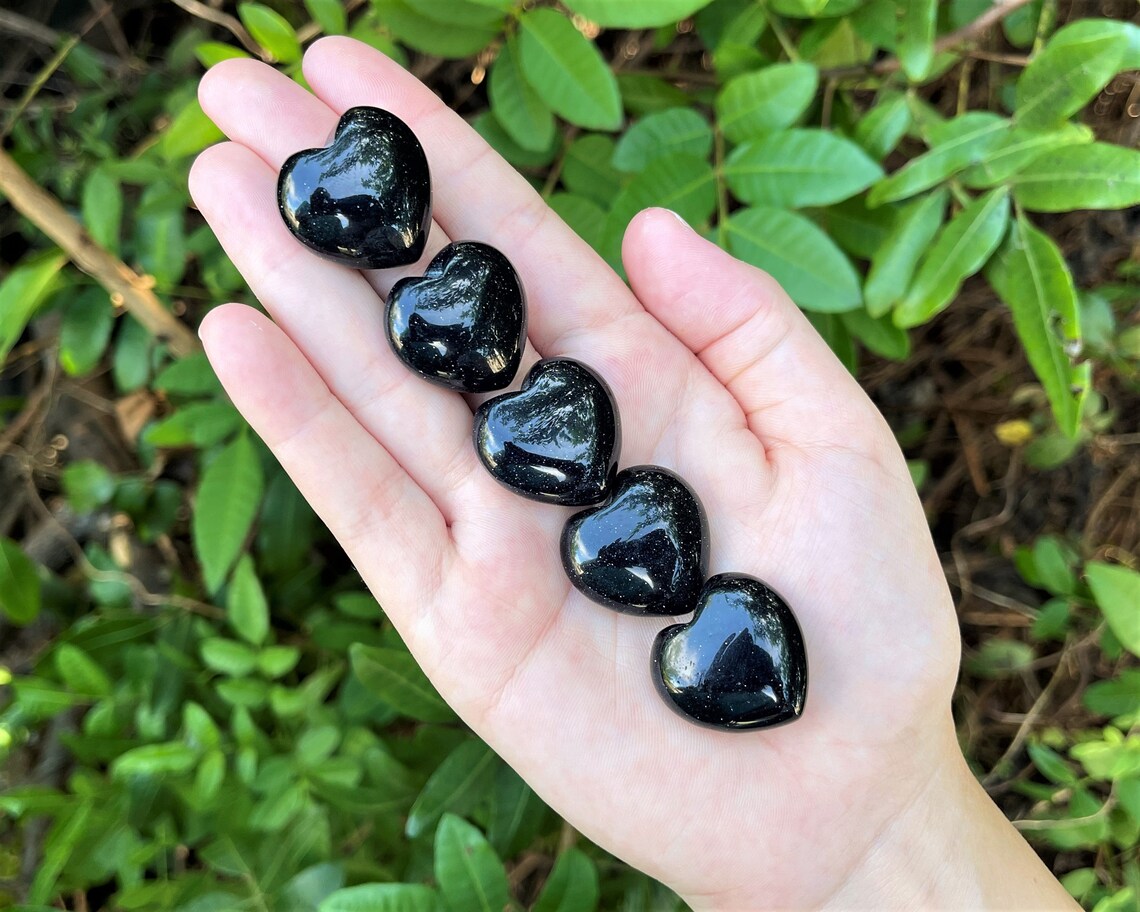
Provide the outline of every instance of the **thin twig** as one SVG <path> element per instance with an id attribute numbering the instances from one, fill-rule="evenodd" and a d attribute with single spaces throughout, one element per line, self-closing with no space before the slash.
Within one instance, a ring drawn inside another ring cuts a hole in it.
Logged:
<path id="1" fill-rule="evenodd" d="M 265 51 L 254 40 L 239 20 L 233 16 L 219 11 L 198 0 L 172 0 L 176 5 L 191 15 L 219 26 L 230 32 L 250 52 L 261 59 L 265 59 Z"/>
<path id="2" fill-rule="evenodd" d="M 199 343 L 194 333 L 165 308 L 151 289 L 153 283 L 141 277 L 119 259 L 92 239 L 80 223 L 67 212 L 56 197 L 36 184 L 5 151 L 0 150 L 0 193 L 6 196 L 15 208 L 59 245 L 76 266 L 90 275 L 114 297 L 121 299 L 124 307 L 177 356 L 184 356 L 199 349 Z"/>
<path id="3" fill-rule="evenodd" d="M 53 56 L 36 75 L 23 94 L 18 102 L 8 113 L 0 129 L 0 143 L 4 140 L 28 106 L 41 91 L 48 80 L 64 62 L 79 42 L 79 36 L 71 36 L 66 39 Z"/>
<path id="4" fill-rule="evenodd" d="M 933 47 L 935 54 L 951 50 L 960 45 L 968 42 L 1019 8 L 1028 4 L 1032 0 L 1006 0 L 991 7 L 979 17 L 966 25 L 942 36 L 934 42 Z M 885 75 L 901 70 L 901 62 L 898 57 L 888 57 L 871 64 L 825 69 L 820 72 L 821 78 L 841 78 L 865 75 Z"/>

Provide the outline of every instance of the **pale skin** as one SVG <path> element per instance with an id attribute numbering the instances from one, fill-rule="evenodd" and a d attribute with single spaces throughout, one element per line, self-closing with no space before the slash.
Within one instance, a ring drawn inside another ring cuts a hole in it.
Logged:
<path id="1" fill-rule="evenodd" d="M 960 657 L 952 600 L 901 452 L 874 406 L 774 280 L 698 237 L 671 212 L 650 209 L 634 219 L 623 241 L 628 287 L 465 122 L 408 73 L 372 49 L 345 38 L 326 38 L 309 48 L 303 67 L 313 95 L 268 66 L 248 60 L 224 61 L 202 79 L 201 104 L 231 140 L 203 152 L 190 174 L 192 196 L 273 320 L 238 303 L 215 308 L 200 327 L 207 354 L 229 394 L 337 538 L 439 691 L 463 719 L 583 835 L 675 889 L 695 909 L 1068 909 L 1076 905 L 976 784 L 957 746 L 949 705 Z M 803 718 L 777 729 L 735 734 L 696 727 L 674 714 L 654 691 L 649 674 L 650 643 L 665 621 L 620 616 L 578 595 L 562 573 L 556 543 L 569 510 L 527 501 L 499 486 L 480 466 L 470 443 L 472 401 L 427 383 L 400 365 L 383 338 L 383 297 L 398 278 L 422 272 L 427 259 L 452 239 L 482 240 L 503 249 L 519 272 L 530 300 L 526 369 L 538 356 L 578 357 L 600 372 L 614 392 L 623 421 L 622 466 L 658 463 L 686 477 L 706 506 L 711 530 L 711 573 L 739 570 L 769 581 L 794 607 L 803 629 L 811 672 Z M 387 108 L 407 122 L 423 143 L 433 172 L 434 218 L 426 257 L 413 267 L 363 274 L 320 260 L 292 239 L 275 209 L 276 170 L 292 151 L 325 143 L 343 110 L 363 104 Z"/>

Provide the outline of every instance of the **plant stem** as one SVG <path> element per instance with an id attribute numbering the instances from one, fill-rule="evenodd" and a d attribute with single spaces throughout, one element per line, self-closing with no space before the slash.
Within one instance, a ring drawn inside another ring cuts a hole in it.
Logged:
<path id="1" fill-rule="evenodd" d="M 1005 0 L 994 5 L 972 22 L 937 39 L 933 46 L 935 54 L 950 50 L 971 40 L 1031 0 Z M 833 77 L 838 78 L 867 75 L 885 75 L 901 70 L 901 61 L 896 57 L 889 57 L 871 64 L 835 68 L 821 71 L 821 78 Z"/>

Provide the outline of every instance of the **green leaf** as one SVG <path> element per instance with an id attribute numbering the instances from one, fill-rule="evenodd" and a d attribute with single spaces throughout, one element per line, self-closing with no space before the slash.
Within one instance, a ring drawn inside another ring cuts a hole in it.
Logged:
<path id="1" fill-rule="evenodd" d="M 97 698 L 109 696 L 112 690 L 112 681 L 103 668 L 81 649 L 70 643 L 62 643 L 56 648 L 54 658 L 57 673 L 66 686 L 75 694 L 86 697 Z"/>
<path id="2" fill-rule="evenodd" d="M 13 346 L 23 333 L 26 326 L 53 286 L 55 278 L 67 259 L 61 252 L 53 250 L 45 254 L 29 257 L 11 269 L 0 283 L 0 364 L 4 361 Z"/>
<path id="3" fill-rule="evenodd" d="M 176 396 L 207 396 L 221 393 L 222 387 L 204 353 L 198 352 L 173 362 L 158 373 L 153 384 L 155 389 Z"/>
<path id="4" fill-rule="evenodd" d="M 520 43 L 521 63 L 527 81 L 551 109 L 571 123 L 590 129 L 615 130 L 622 124 L 622 113 L 620 96 L 616 80 L 597 48 L 576 29 L 567 18 L 551 9 L 539 8 L 523 14 L 519 21 L 521 32 Z"/>
<path id="5" fill-rule="evenodd" d="M 208 41 L 198 44 L 195 48 L 195 55 L 204 68 L 209 68 L 224 60 L 239 58 L 249 58 L 250 54 L 236 46 L 221 42 Z"/>
<path id="6" fill-rule="evenodd" d="M 450 28 L 500 30 L 505 22 L 504 13 L 510 11 L 512 5 L 501 0 L 428 0 L 410 0 L 419 14 Z"/>
<path id="7" fill-rule="evenodd" d="M 194 767 L 198 758 L 198 752 L 183 742 L 168 742 L 164 743 L 146 745 L 126 751 L 115 759 L 111 766 L 111 776 L 116 779 L 138 776 L 158 776 L 168 774 L 180 774 L 188 771 Z"/>
<path id="8" fill-rule="evenodd" d="M 1097 714 L 1113 717 L 1126 715 L 1140 717 L 1140 669 L 1125 669 L 1114 680 L 1100 681 L 1089 686 L 1084 694 L 1083 702 L 1090 711 Z"/>
<path id="9" fill-rule="evenodd" d="M 772 9 L 784 15 L 805 18 L 832 18 L 846 15 L 859 7 L 866 0 L 770 0 Z"/>
<path id="10" fill-rule="evenodd" d="M 136 390 L 145 384 L 150 375 L 155 340 L 146 328 L 133 317 L 128 314 L 118 318 L 118 332 L 115 340 L 112 361 L 112 376 L 119 391 L 124 393 Z"/>
<path id="11" fill-rule="evenodd" d="M 217 794 L 225 778 L 226 766 L 226 756 L 221 750 L 215 749 L 205 754 L 199 764 L 195 778 L 194 787 L 194 803 L 209 803 Z"/>
<path id="12" fill-rule="evenodd" d="M 899 22 L 897 51 L 903 70 L 911 82 L 921 82 L 930 74 L 934 61 L 934 40 L 936 31 L 938 8 L 937 0 L 901 0 L 903 14 Z"/>
<path id="13" fill-rule="evenodd" d="M 555 131 L 551 144 L 547 149 L 536 152 L 525 149 L 514 142 L 490 111 L 485 111 L 472 121 L 472 125 L 488 144 L 511 164 L 520 169 L 532 169 L 543 168 L 550 164 L 557 153 L 560 141 L 560 134 Z"/>
<path id="14" fill-rule="evenodd" d="M 205 586 L 209 593 L 217 592 L 241 550 L 256 515 L 263 488 L 263 475 L 256 451 L 248 436 L 243 433 L 223 449 L 204 470 L 197 494 L 192 519 L 192 533 L 195 549 L 200 559 Z"/>
<path id="15" fill-rule="evenodd" d="M 963 281 L 982 267 L 1002 240 L 1008 226 L 1009 209 L 1008 190 L 1000 187 L 973 201 L 942 229 L 923 259 L 913 283 L 894 313 L 895 325 L 905 328 L 922 324 L 944 309 L 953 300 Z"/>
<path id="16" fill-rule="evenodd" d="M 587 134 L 573 141 L 567 149 L 563 165 L 562 182 L 569 191 L 588 198 L 608 208 L 622 187 L 623 176 L 610 164 L 616 148 L 613 140 L 601 134 Z"/>
<path id="17" fill-rule="evenodd" d="M 224 134 L 205 113 L 197 99 L 192 99 L 178 113 L 164 132 L 159 146 L 162 156 L 170 162 L 195 154 L 224 138 Z"/>
<path id="18" fill-rule="evenodd" d="M 1016 200 L 1027 209 L 1048 212 L 1060 212 L 1078 209 L 1116 209 L 1140 204 L 1140 151 L 1106 143 L 1093 143 L 1056 149 L 1041 155 L 1013 176 L 1010 181 Z"/>
<path id="19" fill-rule="evenodd" d="M 30 912 L 34 912 L 42 907 L 53 908 L 47 906 L 51 894 L 70 859 L 86 834 L 85 830 L 94 811 L 94 802 L 88 799 L 78 801 L 53 826 L 45 843 L 43 858 L 38 866 L 27 897 L 29 905 L 20 907 Z"/>
<path id="20" fill-rule="evenodd" d="M 737 143 L 788 127 L 797 121 L 815 96 L 819 77 L 817 68 L 808 62 L 775 64 L 730 80 L 716 97 L 715 108 L 719 126 L 729 140 Z"/>
<path id="21" fill-rule="evenodd" d="M 258 653 L 246 644 L 221 637 L 212 637 L 202 641 L 200 645 L 202 660 L 208 668 L 235 678 L 242 677 L 253 671 L 257 664 Z"/>
<path id="22" fill-rule="evenodd" d="M 1075 784 L 1077 780 L 1076 775 L 1062 756 L 1045 745 L 1032 742 L 1027 747 L 1028 754 L 1036 767 L 1048 779 L 1057 784 L 1070 785 Z"/>
<path id="23" fill-rule="evenodd" d="M 438 912 L 437 895 L 432 889 L 421 884 L 374 883 L 359 885 L 338 890 L 330 895 L 321 902 L 318 912 Z"/>
<path id="24" fill-rule="evenodd" d="M 800 215 L 782 210 L 763 207 L 743 209 L 729 217 L 726 226 L 729 250 L 737 257 L 770 273 L 801 308 L 822 313 L 835 313 L 858 308 L 861 303 L 859 279 L 852 265 L 830 239 L 812 222 Z"/>
<path id="25" fill-rule="evenodd" d="M 254 39 L 277 60 L 286 63 L 297 63 L 301 58 L 301 46 L 293 27 L 278 13 L 263 4 L 251 2 L 245 2 L 238 5 L 238 14 L 243 24 Z"/>
<path id="26" fill-rule="evenodd" d="M 882 357 L 894 360 L 902 360 L 908 357 L 911 348 L 909 337 L 906 331 L 897 327 L 887 317 L 873 318 L 863 308 L 840 314 L 843 324 L 851 335 L 859 340 L 869 350 Z"/>
<path id="27" fill-rule="evenodd" d="M 1122 645 L 1135 655 L 1140 655 L 1140 573 L 1127 567 L 1093 561 L 1086 564 L 1085 571 L 1094 597 L 1109 626 Z"/>
<path id="28" fill-rule="evenodd" d="M 972 674 L 989 679 L 997 679 L 1011 677 L 1024 670 L 1036 658 L 1031 646 L 1019 640 L 992 638 L 984 641 L 978 651 L 966 659 L 962 665 Z"/>
<path id="29" fill-rule="evenodd" d="M 967 187 L 987 189 L 1002 183 L 1043 154 L 1056 149 L 1093 143 L 1095 135 L 1090 128 L 1082 124 L 1067 123 L 1055 129 L 1043 132 L 1016 127 L 1003 136 L 985 159 L 962 173 L 959 178 Z"/>
<path id="30" fill-rule="evenodd" d="M 335 35 L 344 34 L 347 30 L 347 15 L 343 3 L 339 0 L 304 0 L 305 7 L 311 17 L 320 27 L 322 32 L 327 35 Z"/>
<path id="31" fill-rule="evenodd" d="M 559 855 L 538 899 L 533 908 L 533 912 L 595 912 L 599 899 L 599 882 L 597 869 L 593 861 L 578 849 L 571 847 Z"/>
<path id="32" fill-rule="evenodd" d="M 1023 218 L 1019 218 L 1005 246 L 986 271 L 987 279 L 1012 312 L 1016 330 L 1029 360 L 1045 391 L 1059 427 L 1071 438 L 1078 433 L 1082 402 L 1091 384 L 1091 365 L 1074 365 L 1066 349 L 1079 350 L 1081 340 L 1079 314 L 1073 281 L 1063 256 L 1052 240 Z"/>
<path id="33" fill-rule="evenodd" d="M 451 722 L 455 715 L 435 690 L 410 653 L 397 649 L 356 644 L 350 649 L 349 654 L 354 673 L 367 690 L 403 715 L 429 722 Z"/>
<path id="34" fill-rule="evenodd" d="M 444 815 L 436 832 L 434 869 L 436 878 L 447 904 L 453 912 L 503 912 L 510 904 L 510 887 L 502 864 L 481 832 L 462 818 L 449 813 Z"/>
<path id="35" fill-rule="evenodd" d="M 59 354 L 60 364 L 68 375 L 78 377 L 90 373 L 99 363 L 110 339 L 114 325 L 114 308 L 107 293 L 100 287 L 92 286 L 67 299 L 64 305 L 60 333 Z"/>
<path id="36" fill-rule="evenodd" d="M 443 814 L 449 812 L 463 814 L 484 798 L 491 783 L 497 759 L 489 747 L 477 740 L 469 740 L 462 743 L 449 754 L 429 778 L 410 809 L 406 823 L 405 832 L 408 838 L 414 839 L 432 829 Z"/>
<path id="37" fill-rule="evenodd" d="M 601 250 L 606 218 L 606 214 L 594 201 L 581 196 L 565 193 L 556 193 L 547 200 L 548 204 L 571 229 L 596 250 Z"/>
<path id="38" fill-rule="evenodd" d="M 41 582 L 33 562 L 25 555 L 16 542 L 6 538 L 0 538 L 0 611 L 11 623 L 22 626 L 28 624 L 38 616 L 42 603 Z"/>
<path id="39" fill-rule="evenodd" d="M 879 100 L 877 104 L 859 119 L 854 128 L 854 138 L 867 153 L 877 160 L 882 160 L 895 148 L 911 125 L 912 117 L 907 98 L 904 94 L 891 94 Z"/>
<path id="40" fill-rule="evenodd" d="M 148 427 L 143 434 L 143 439 L 149 444 L 156 447 L 182 447 L 186 446 L 209 447 L 229 437 L 243 425 L 240 413 L 226 400 L 217 400 L 191 403 L 183 406 L 165 418 Z"/>
<path id="41" fill-rule="evenodd" d="M 864 289 L 864 297 L 868 313 L 875 318 L 885 315 L 901 300 L 910 284 L 919 260 L 927 250 L 942 223 L 949 195 L 947 188 L 941 188 L 910 203 L 900 214 L 892 231 L 872 258 Z"/>
<path id="42" fill-rule="evenodd" d="M 763 139 L 742 144 L 731 153 L 725 163 L 724 175 L 734 195 L 746 203 L 791 208 L 828 205 L 848 198 L 865 189 L 882 176 L 882 169 L 852 142 L 822 130 L 810 129 L 794 129 L 775 133 Z"/>
<path id="43" fill-rule="evenodd" d="M 898 207 L 890 206 L 867 209 L 865 195 L 860 194 L 830 206 L 813 214 L 813 218 L 847 254 L 863 259 L 869 260 L 877 253 L 896 226 Z"/>
<path id="44" fill-rule="evenodd" d="M 268 678 L 273 679 L 282 677 L 294 668 L 300 659 L 300 651 L 297 647 L 279 645 L 266 647 L 258 654 L 257 665 L 260 672 Z"/>
<path id="45" fill-rule="evenodd" d="M 1036 541 L 1032 550 L 1032 555 L 1038 583 L 1054 594 L 1071 594 L 1076 585 L 1076 576 L 1071 566 L 1072 561 L 1067 550 L 1056 536 L 1043 536 Z"/>
<path id="46" fill-rule="evenodd" d="M 1043 128 L 1057 125 L 1080 110 L 1121 70 L 1126 68 L 1125 59 L 1140 30 L 1134 24 L 1105 18 L 1078 20 L 1059 30 L 1021 73 L 1016 86 L 1015 119 L 1021 126 Z"/>
<path id="47" fill-rule="evenodd" d="M 487 832 L 488 839 L 501 857 L 512 857 L 532 844 L 547 817 L 547 808 L 540 798 L 512 768 L 503 762 L 496 770 L 490 797 L 490 805 Z"/>
<path id="48" fill-rule="evenodd" d="M 270 624 L 268 603 L 252 559 L 247 553 L 239 558 L 234 568 L 227 591 L 226 606 L 230 626 L 245 640 L 254 645 L 262 645 L 268 636 Z"/>
<path id="49" fill-rule="evenodd" d="M 713 0 L 566 0 L 565 5 L 574 12 L 606 28 L 625 28 L 638 29 L 653 28 L 672 24 L 688 17 L 709 4 Z"/>
<path id="50" fill-rule="evenodd" d="M 68 465 L 62 473 L 63 488 L 69 502 L 76 513 L 85 514 L 110 501 L 116 490 L 115 478 L 105 466 L 93 460 L 82 460 Z"/>
<path id="51" fill-rule="evenodd" d="M 84 183 L 81 202 L 81 209 L 84 225 L 88 233 L 97 244 L 113 252 L 118 252 L 120 245 L 120 232 L 123 209 L 123 193 L 119 181 L 104 168 L 95 168 L 88 176 Z"/>
<path id="52" fill-rule="evenodd" d="M 603 253 L 614 266 L 619 264 L 622 237 L 631 219 L 646 207 L 658 206 L 671 209 L 691 224 L 698 225 L 705 221 L 716 207 L 715 174 L 707 161 L 684 153 L 675 153 L 654 160 L 618 194 L 608 215 L 603 240 Z"/>
<path id="53" fill-rule="evenodd" d="M 454 23 L 445 24 L 427 13 L 435 3 L 409 2 L 405 0 L 373 0 L 372 5 L 380 22 L 405 44 L 423 53 L 455 59 L 471 56 L 488 46 L 498 35 L 498 25 L 483 25 L 475 23 L 459 27 Z M 493 11 L 480 10 L 485 13 L 495 18 Z M 450 0 L 449 7 L 453 8 L 454 0 Z M 477 8 L 470 4 L 462 4 L 470 8 Z"/>
<path id="54" fill-rule="evenodd" d="M 713 132 L 707 121 L 697 112 L 689 108 L 671 108 L 644 117 L 628 129 L 618 142 L 613 157 L 613 166 L 624 172 L 639 172 L 655 159 L 671 153 L 685 153 L 700 158 L 707 158 L 713 148 Z"/>
<path id="55" fill-rule="evenodd" d="M 537 152 L 546 149 L 553 140 L 555 128 L 554 118 L 550 110 L 524 78 L 520 64 L 516 38 L 511 35 L 491 68 L 488 90 L 492 112 L 509 136 L 524 149 Z"/>
<path id="56" fill-rule="evenodd" d="M 881 181 L 871 191 L 867 202 L 872 206 L 907 198 L 932 187 L 971 165 L 984 160 L 1001 141 L 1010 127 L 1009 121 L 991 112 L 974 111 L 954 119 L 929 130 L 932 148 L 926 153 L 910 160 L 904 166 Z"/>
<path id="57" fill-rule="evenodd" d="M 663 79 L 648 73 L 618 73 L 617 78 L 622 100 L 627 110 L 636 115 L 644 115 L 680 106 L 685 106 L 688 102 L 688 97 L 685 92 Z"/>
<path id="58" fill-rule="evenodd" d="M 163 289 L 171 288 L 178 283 L 185 269 L 186 257 L 186 243 L 184 231 L 184 219 L 186 208 L 186 201 L 182 193 L 172 194 L 169 187 L 153 183 L 143 194 L 135 226 L 135 241 L 138 258 L 144 270 L 153 276 L 158 286 Z"/>

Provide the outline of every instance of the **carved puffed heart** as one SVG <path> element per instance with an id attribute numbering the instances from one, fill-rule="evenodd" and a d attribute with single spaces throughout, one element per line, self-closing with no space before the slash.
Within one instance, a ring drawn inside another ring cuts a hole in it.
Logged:
<path id="1" fill-rule="evenodd" d="M 807 687 L 807 659 L 801 630 L 790 608 L 776 592 L 758 579 L 743 574 L 722 574 L 709 579 L 701 593 L 694 617 L 689 623 L 667 627 L 657 636 L 653 650 L 653 680 L 669 705 L 691 721 L 719 729 L 742 730 L 773 726 L 797 719 L 803 712 Z"/>
<path id="2" fill-rule="evenodd" d="M 620 426 L 617 410 L 608 387 L 593 370 L 572 359 L 543 359 L 533 366 L 518 392 L 504 394 L 482 404 L 474 415 L 474 443 L 480 459 L 494 478 L 516 493 L 529 498 L 555 504 L 583 506 L 603 501 L 615 473 L 620 446 Z"/>
<path id="3" fill-rule="evenodd" d="M 462 392 L 486 392 L 504 388 L 512 382 L 520 364 L 526 333 L 526 308 L 523 287 L 509 260 L 495 248 L 476 242 L 458 242 L 447 245 L 432 260 L 423 276 L 407 278 L 394 285 L 387 302 L 386 323 L 388 339 L 394 351 L 407 366 L 429 380 Z"/>
<path id="4" fill-rule="evenodd" d="M 309 248 L 331 260 L 356 268 L 384 268 L 415 263 L 423 253 L 431 218 L 431 186 L 427 160 L 420 143 L 407 125 L 391 113 L 375 107 L 356 107 L 347 111 L 340 119 L 330 144 L 324 148 L 299 151 L 288 158 L 280 171 L 277 190 L 279 210 L 292 233 Z"/>
<path id="5" fill-rule="evenodd" d="M 561 557 L 566 573 L 576 588 L 595 601 L 623 612 L 642 615 L 674 615 L 691 613 L 700 592 L 708 562 L 708 526 L 703 508 L 693 491 L 678 475 L 656 466 L 638 466 L 622 470 L 615 479 L 612 496 L 605 504 L 572 516 L 565 526 L 561 538 Z"/>

